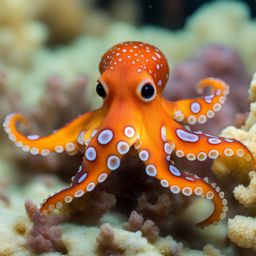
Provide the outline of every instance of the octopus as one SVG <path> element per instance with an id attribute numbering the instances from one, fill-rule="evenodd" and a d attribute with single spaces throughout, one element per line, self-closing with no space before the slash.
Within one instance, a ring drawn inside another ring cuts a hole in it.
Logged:
<path id="1" fill-rule="evenodd" d="M 82 163 L 73 179 L 70 186 L 51 196 L 42 203 L 40 211 L 46 214 L 51 214 L 55 209 L 60 210 L 63 206 L 91 191 L 100 183 L 104 182 L 111 173 L 117 171 L 125 154 L 136 153 L 145 166 L 145 174 L 158 180 L 161 185 L 175 194 L 181 193 L 185 196 L 200 196 L 212 201 L 214 208 L 210 216 L 196 225 L 203 227 L 212 224 L 216 224 L 225 217 L 228 209 L 224 193 L 215 183 L 211 183 L 207 177 L 203 178 L 196 175 L 178 169 L 175 165 L 175 159 L 184 157 L 191 161 L 204 161 L 208 158 L 213 159 L 220 157 L 236 157 L 254 163 L 251 152 L 242 144 L 236 140 L 205 134 L 199 131 L 191 131 L 190 126 L 197 123 L 204 124 L 208 118 L 213 118 L 216 112 L 220 110 L 229 92 L 229 86 L 222 81 L 214 78 L 205 78 L 199 82 L 197 89 L 201 96 L 197 98 L 169 101 L 161 95 L 166 85 L 169 77 L 169 68 L 167 60 L 162 52 L 154 46 L 143 42 L 132 41 L 116 44 L 102 56 L 99 66 L 100 74 L 96 86 L 96 92 L 103 100 L 102 106 L 96 110 L 82 114 L 62 128 L 47 136 L 31 135 L 27 136 L 20 132 L 17 127 L 19 123 L 28 124 L 28 120 L 20 113 L 14 113 L 7 116 L 3 125 L 11 140 L 24 151 L 36 155 L 48 156 L 51 152 L 60 153 L 65 151 L 73 155 L 79 151 L 85 152 Z M 209 95 L 204 95 L 203 90 L 208 87 L 211 89 Z"/>

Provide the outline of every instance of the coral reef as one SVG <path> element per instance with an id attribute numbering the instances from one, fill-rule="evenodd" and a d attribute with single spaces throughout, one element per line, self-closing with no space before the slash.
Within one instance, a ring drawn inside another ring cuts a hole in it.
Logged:
<path id="1" fill-rule="evenodd" d="M 30 129 L 42 135 L 63 125 L 73 117 L 97 106 L 99 102 L 95 95 L 95 87 L 98 76 L 97 64 L 102 53 L 114 43 L 126 40 L 142 40 L 157 45 L 166 55 L 171 65 L 171 75 L 166 93 L 170 99 L 196 96 L 194 89 L 198 79 L 204 76 L 217 76 L 225 80 L 231 87 L 231 94 L 224 110 L 216 115 L 218 122 L 206 125 L 204 129 L 217 132 L 228 124 L 236 125 L 222 131 L 223 136 L 237 139 L 246 145 L 256 158 L 255 146 L 256 100 L 256 74 L 249 91 L 251 104 L 251 109 L 247 118 L 249 103 L 246 96 L 248 77 L 255 70 L 256 64 L 256 22 L 249 18 L 249 11 L 242 2 L 215 2 L 200 9 L 188 22 L 183 30 L 175 32 L 153 27 L 135 27 L 130 24 L 114 22 L 109 14 L 96 8 L 88 1 L 57 1 L 49 9 L 49 1 L 13 0 L 11 5 L 9 0 L 1 1 L 0 15 L 0 121 L 7 114 L 17 110 L 23 113 L 36 125 Z M 24 207 L 25 200 L 30 197 L 38 205 L 47 195 L 64 187 L 69 177 L 74 174 L 82 157 L 73 158 L 54 155 L 44 159 L 15 151 L 0 130 L 0 255 L 31 255 L 31 251 L 46 252 L 42 255 L 110 255 L 114 253 L 124 255 L 253 255 L 255 251 L 255 173 L 248 163 L 235 158 L 231 162 L 225 157 L 214 162 L 214 170 L 217 175 L 214 180 L 222 185 L 229 202 L 229 218 L 216 227 L 199 230 L 191 225 L 208 215 L 209 206 L 205 200 L 188 199 L 181 196 L 173 196 L 156 182 L 146 177 L 137 159 L 133 170 L 129 159 L 124 161 L 126 168 L 122 167 L 118 175 L 113 174 L 109 179 L 86 198 L 81 198 L 64 209 L 63 223 L 55 225 L 55 220 L 43 218 L 31 204 L 26 213 Z M 209 162 L 206 167 L 198 168 L 197 164 L 193 164 L 199 175 L 208 175 Z M 111 10 L 113 14 L 120 17 L 123 2 Z M 136 20 L 134 12 L 123 18 Z M 53 19 L 52 12 L 61 11 L 60 15 Z M 47 226 L 52 233 L 45 231 Z M 32 234 L 36 234 L 36 239 L 32 238 Z M 182 162 L 181 167 L 186 169 Z"/>
<path id="2" fill-rule="evenodd" d="M 223 193 L 220 188 L 212 185 L 208 182 L 208 178 L 204 179 L 189 173 L 178 170 L 175 164 L 173 154 L 179 157 L 186 157 L 189 161 L 197 159 L 202 162 L 208 158 L 227 157 L 235 155 L 245 161 L 253 163 L 250 151 L 240 142 L 199 132 L 193 133 L 180 124 L 182 122 L 190 126 L 196 123 L 204 124 L 209 116 L 213 117 L 221 108 L 224 103 L 229 92 L 229 88 L 222 80 L 214 78 L 205 78 L 198 83 L 197 90 L 211 87 L 211 94 L 207 97 L 201 97 L 194 99 L 185 99 L 174 102 L 168 100 L 162 96 L 169 74 L 168 62 L 162 52 L 154 46 L 144 42 L 132 41 L 114 45 L 103 56 L 99 64 L 99 68 L 101 75 L 96 87 L 97 95 L 104 99 L 104 103 L 99 109 L 81 114 L 63 127 L 56 130 L 47 136 L 31 135 L 20 132 L 17 128 L 18 124 L 29 124 L 25 116 L 20 113 L 12 113 L 6 117 L 3 126 L 11 141 L 24 151 L 36 155 L 47 156 L 51 153 L 61 153 L 65 151 L 70 154 L 76 154 L 79 150 L 86 152 L 81 164 L 70 186 L 47 198 L 40 208 L 40 212 L 50 214 L 56 209 L 60 209 L 65 205 L 93 190 L 99 184 L 104 182 L 111 172 L 118 169 L 124 156 L 130 152 L 138 156 L 145 166 L 146 175 L 157 178 L 164 188 L 169 188 L 174 195 L 180 192 L 185 196 L 198 195 L 205 197 L 214 203 L 214 211 L 209 217 L 197 224 L 202 227 L 217 223 L 226 217 L 227 203 Z M 137 83 L 142 84 L 137 89 L 138 97 L 133 97 L 134 90 Z M 118 81 L 124 77 L 126 77 L 121 91 Z M 164 160 L 169 157 L 168 167 Z M 125 104 L 119 100 L 125 98 Z M 152 102 L 152 104 L 145 104 L 145 102 Z M 153 122 L 150 120 L 154 114 Z"/>

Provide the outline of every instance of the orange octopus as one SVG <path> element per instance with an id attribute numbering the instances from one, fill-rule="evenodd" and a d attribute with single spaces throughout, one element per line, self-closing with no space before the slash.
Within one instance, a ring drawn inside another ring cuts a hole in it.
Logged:
<path id="1" fill-rule="evenodd" d="M 212 78 L 201 80 L 198 86 L 198 91 L 202 93 L 204 88 L 211 86 L 211 94 L 194 99 L 187 99 L 171 102 L 162 97 L 162 93 L 169 76 L 169 70 L 166 58 L 159 49 L 147 43 L 134 41 L 121 43 L 114 46 L 104 54 L 99 65 L 100 75 L 96 88 L 97 93 L 103 100 L 103 105 L 97 110 L 83 114 L 65 126 L 48 136 L 42 137 L 35 135 L 25 136 L 16 129 L 17 122 L 27 123 L 25 117 L 18 113 L 11 114 L 5 118 L 4 127 L 11 140 L 24 151 L 45 156 L 52 152 L 61 153 L 65 150 L 70 153 L 74 153 L 81 149 L 85 151 L 82 164 L 73 179 L 71 186 L 59 192 L 45 200 L 41 207 L 41 212 L 50 213 L 55 209 L 61 209 L 64 203 L 69 203 L 75 198 L 80 197 L 94 189 L 98 183 L 103 183 L 111 172 L 115 172 L 119 167 L 122 157 L 130 151 L 134 151 L 138 153 L 140 159 L 144 162 L 146 174 L 159 180 L 161 185 L 175 194 L 182 192 L 185 196 L 198 195 L 213 201 L 214 207 L 212 214 L 198 225 L 202 227 L 211 224 L 215 224 L 225 217 L 227 210 L 227 201 L 224 197 L 224 193 L 214 184 L 210 184 L 207 178 L 202 179 L 196 175 L 178 170 L 174 165 L 173 158 L 175 154 L 178 158 L 185 157 L 191 161 L 196 160 L 203 161 L 208 158 L 215 159 L 219 156 L 236 156 L 252 162 L 254 161 L 250 152 L 243 144 L 232 139 L 202 134 L 202 132 L 193 132 L 181 125 L 180 122 L 192 125 L 197 122 L 203 124 L 217 112 L 225 101 L 229 88 L 223 81 Z"/>

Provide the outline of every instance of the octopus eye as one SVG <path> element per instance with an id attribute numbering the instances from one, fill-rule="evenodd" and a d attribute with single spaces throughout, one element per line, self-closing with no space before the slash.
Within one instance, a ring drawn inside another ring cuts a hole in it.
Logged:
<path id="1" fill-rule="evenodd" d="M 151 84 L 149 83 L 145 83 L 147 84 L 144 84 L 140 86 L 139 85 L 138 91 L 139 89 L 139 96 L 142 100 L 147 102 L 151 101 L 155 97 L 156 93 L 155 87 Z"/>
<path id="2" fill-rule="evenodd" d="M 98 83 L 96 87 L 96 91 L 99 96 L 103 98 L 106 98 L 106 92 L 103 85 L 99 82 Z"/>

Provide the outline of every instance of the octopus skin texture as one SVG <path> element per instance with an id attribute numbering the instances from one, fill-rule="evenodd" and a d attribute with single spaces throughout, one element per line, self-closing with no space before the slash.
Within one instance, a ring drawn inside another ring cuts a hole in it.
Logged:
<path id="1" fill-rule="evenodd" d="M 225 101 L 229 88 L 223 81 L 212 78 L 207 78 L 200 81 L 197 89 L 200 94 L 207 87 L 211 87 L 211 94 L 193 99 L 187 99 L 170 102 L 161 95 L 169 77 L 169 68 L 166 58 L 159 49 L 147 43 L 133 41 L 116 44 L 103 55 L 99 65 L 100 75 L 96 88 L 98 95 L 103 98 L 103 105 L 97 110 L 83 114 L 69 123 L 64 127 L 47 136 L 41 137 L 35 135 L 25 136 L 17 128 L 18 123 L 29 123 L 23 115 L 16 113 L 7 116 L 3 125 L 11 140 L 24 151 L 29 152 L 34 155 L 39 154 L 45 157 L 52 152 L 61 153 L 65 151 L 72 154 L 82 150 L 84 154 L 82 163 L 77 173 L 72 179 L 71 186 L 46 199 L 41 206 L 41 212 L 49 214 L 55 209 L 61 209 L 65 203 L 69 203 L 75 198 L 81 197 L 86 193 L 92 191 L 98 183 L 104 182 L 108 176 L 119 168 L 122 157 L 130 151 L 138 154 L 140 159 L 144 162 L 146 174 L 159 180 L 161 185 L 175 194 L 181 193 L 186 196 L 197 195 L 213 201 L 214 209 L 211 216 L 196 225 L 202 227 L 212 224 L 216 224 L 225 217 L 228 207 L 224 194 L 217 185 L 209 182 L 208 178 L 203 178 L 177 169 L 174 164 L 174 156 L 180 158 L 185 157 L 191 161 L 195 160 L 203 161 L 208 158 L 215 159 L 219 157 L 238 157 L 250 162 L 254 165 L 254 160 L 249 150 L 238 141 L 192 131 L 183 125 L 203 124 L 217 112 Z"/>

